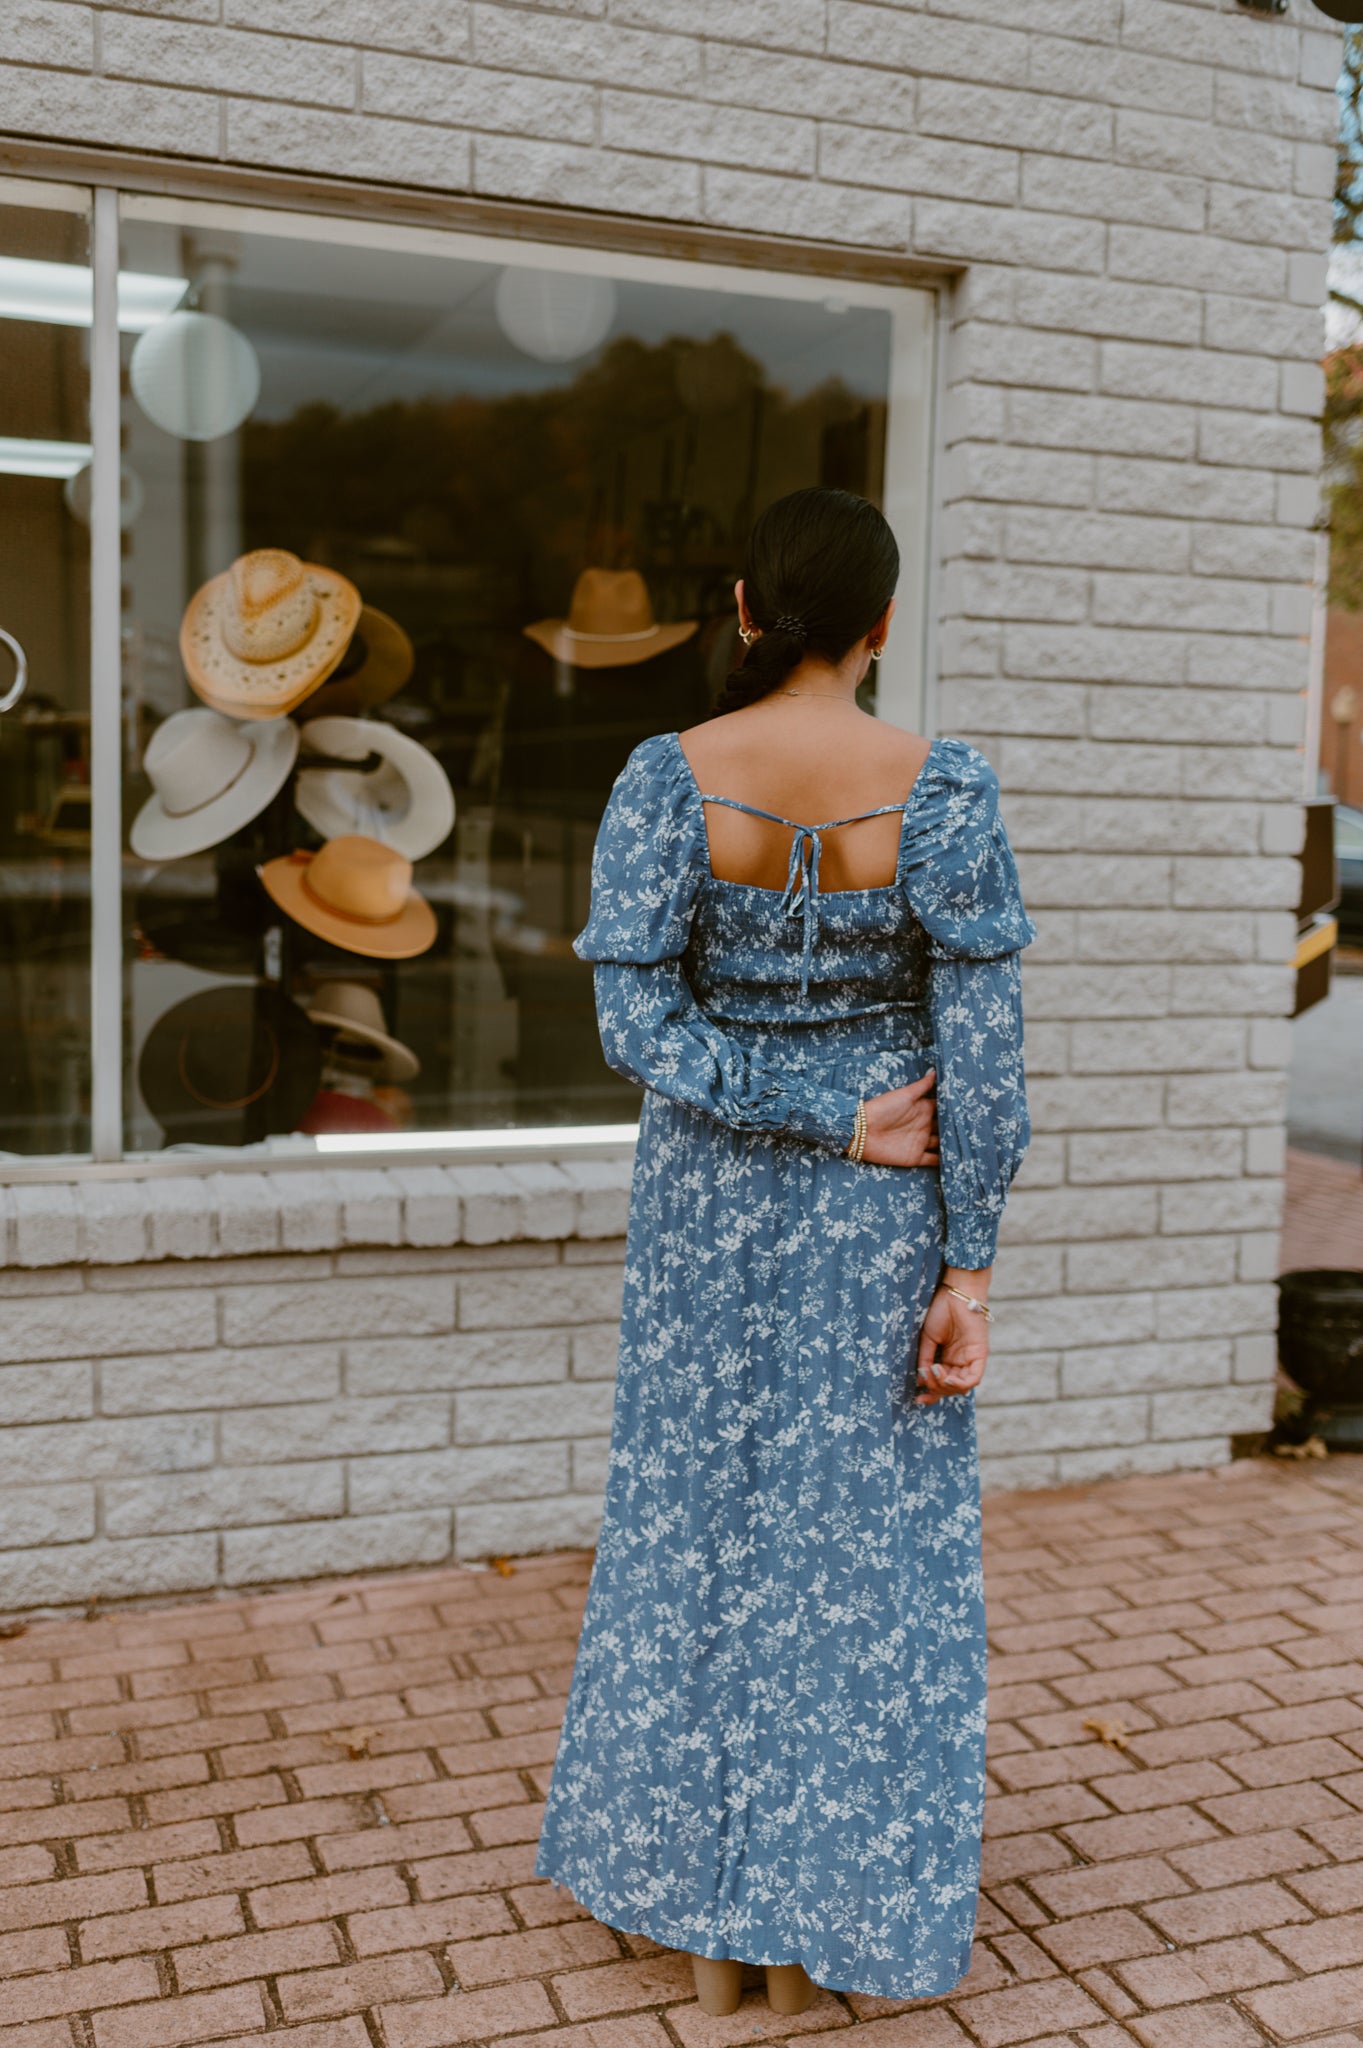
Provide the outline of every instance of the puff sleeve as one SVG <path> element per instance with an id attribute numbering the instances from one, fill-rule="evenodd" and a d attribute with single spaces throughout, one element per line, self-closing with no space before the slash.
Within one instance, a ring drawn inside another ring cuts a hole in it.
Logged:
<path id="1" fill-rule="evenodd" d="M 721 1030 L 697 1002 L 682 965 L 698 891 L 707 873 L 702 806 L 673 735 L 659 735 L 636 746 L 612 788 L 593 851 L 590 919 L 573 944 L 578 957 L 593 963 L 598 1022 L 605 1061 L 614 1071 L 673 1101 L 697 1109 L 740 1131 L 791 1136 L 841 1153 L 852 1138 L 857 1097 L 775 1068 Z"/>
<path id="2" fill-rule="evenodd" d="M 928 937 L 929 997 L 935 1053 L 942 1187 L 947 1216 L 946 1264 L 973 1270 L 992 1265 L 1004 1202 L 1030 1137 L 1024 1077 L 1020 952 L 1037 934 L 1023 905 L 1016 866 L 999 811 L 997 776 L 981 754 L 961 741 L 941 740 L 921 773 L 928 779 L 915 806 L 901 875 L 912 907 Z"/>

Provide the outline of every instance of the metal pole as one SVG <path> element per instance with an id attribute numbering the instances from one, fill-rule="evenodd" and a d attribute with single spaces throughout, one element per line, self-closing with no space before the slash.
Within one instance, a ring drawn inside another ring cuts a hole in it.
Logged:
<path id="1" fill-rule="evenodd" d="M 91 532 L 91 911 L 92 1148 L 95 1161 L 117 1161 L 122 1155 L 123 985 L 122 908 L 121 726 L 120 364 L 117 295 L 119 248 L 118 195 L 113 188 L 100 187 L 94 193 L 92 248 L 93 304 L 90 351 L 90 396 L 92 453 Z"/>

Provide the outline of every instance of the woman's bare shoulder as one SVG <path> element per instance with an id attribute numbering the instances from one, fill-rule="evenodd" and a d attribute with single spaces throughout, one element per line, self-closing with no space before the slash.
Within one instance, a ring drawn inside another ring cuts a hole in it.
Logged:
<path id="1" fill-rule="evenodd" d="M 677 738 L 689 763 L 705 786 L 716 787 L 716 778 L 728 772 L 755 771 L 765 783 L 784 761 L 802 779 L 817 761 L 828 780 L 838 782 L 870 778 L 878 785 L 909 787 L 923 765 L 932 744 L 928 739 L 865 712 L 839 729 L 836 747 L 829 747 L 832 736 L 827 727 L 774 730 L 769 718 L 751 720 L 741 710 L 705 721 L 679 732 Z"/>

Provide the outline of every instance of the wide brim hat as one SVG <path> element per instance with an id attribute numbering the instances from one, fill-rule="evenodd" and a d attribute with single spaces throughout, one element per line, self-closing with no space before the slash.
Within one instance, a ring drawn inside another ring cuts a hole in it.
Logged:
<path id="1" fill-rule="evenodd" d="M 262 812 L 287 781 L 299 748 L 298 728 L 288 719 L 242 725 L 207 707 L 193 707 L 167 717 L 152 736 L 142 763 L 154 789 L 130 827 L 130 846 L 138 857 L 152 862 L 180 858 L 205 850 L 232 836 Z"/>
<path id="2" fill-rule="evenodd" d="M 243 1144 L 293 1130 L 317 1092 L 323 1062 L 318 1034 L 304 1012 L 277 989 L 262 983 L 237 983 L 205 990 L 172 1006 L 151 1027 L 138 1058 L 138 1081 L 143 1098 L 170 1143 Z"/>
<path id="3" fill-rule="evenodd" d="M 208 706 L 238 719 L 269 719 L 285 715 L 314 691 L 342 661 L 358 623 L 362 603 L 357 587 L 338 572 L 304 561 L 283 549 L 259 549 L 242 556 L 196 591 L 186 609 L 180 629 L 180 653 L 191 685 Z"/>
<path id="4" fill-rule="evenodd" d="M 574 588 L 567 618 L 547 618 L 523 627 L 524 633 L 559 661 L 584 668 L 608 668 L 636 663 L 656 656 L 684 642 L 697 631 L 698 620 L 662 625 L 656 623 L 646 583 L 637 571 L 611 571 L 589 567 L 580 574 Z"/>
<path id="5" fill-rule="evenodd" d="M 310 716 L 360 716 L 388 701 L 407 683 L 416 665 L 413 643 L 398 622 L 377 608 L 364 603 L 352 638 L 334 672 L 309 696 L 307 707 Z"/>
<path id="6" fill-rule="evenodd" d="M 426 951 L 436 938 L 437 924 L 433 908 L 411 886 L 411 863 L 397 851 L 365 835 L 347 834 L 330 840 L 315 854 L 299 850 L 265 863 L 258 871 L 263 885 L 276 904 L 299 925 L 333 945 L 369 958 L 396 959 L 413 957 Z"/>
<path id="7" fill-rule="evenodd" d="M 211 903 L 198 910 L 184 900 L 158 898 L 152 892 L 138 892 L 133 916 L 137 930 L 155 955 L 214 974 L 242 977 L 253 976 L 257 972 L 260 940 L 265 924 L 264 906 L 250 924 L 221 916 Z"/>
<path id="8" fill-rule="evenodd" d="M 167 865 L 150 875 L 135 896 L 134 925 L 147 944 L 163 957 L 213 973 L 249 977 L 257 971 L 262 936 L 276 913 L 259 887 L 255 855 L 247 844 L 236 842 L 214 849 L 212 872 L 205 872 L 205 863 L 193 860 Z"/>
<path id="9" fill-rule="evenodd" d="M 373 991 L 355 983 L 337 980 L 319 983 L 305 1008 L 314 1026 L 335 1029 L 340 1040 L 360 1040 L 383 1053 L 381 1077 L 394 1083 L 412 1079 L 421 1071 L 418 1056 L 386 1030 L 381 1004 Z M 344 1056 L 344 1046 L 339 1044 L 336 1049 Z"/>
<path id="10" fill-rule="evenodd" d="M 384 722 L 341 716 L 310 719 L 300 729 L 304 751 L 360 762 L 377 753 L 380 765 L 369 771 L 333 767 L 301 768 L 295 798 L 299 812 L 324 839 L 359 833 L 393 847 L 414 863 L 446 841 L 455 823 L 455 801 L 448 777 L 438 761 L 424 746 Z"/>

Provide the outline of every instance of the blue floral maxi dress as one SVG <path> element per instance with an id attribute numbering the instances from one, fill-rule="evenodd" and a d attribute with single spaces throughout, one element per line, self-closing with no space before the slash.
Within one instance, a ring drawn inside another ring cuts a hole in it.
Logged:
<path id="1" fill-rule="evenodd" d="M 937 739 L 904 805 L 893 884 L 819 893 L 820 828 L 794 825 L 785 891 L 712 877 L 703 798 L 675 732 L 639 744 L 614 785 L 595 846 L 590 920 L 574 947 L 592 962 L 605 1058 L 645 1087 L 629 1214 L 620 1351 L 602 1526 L 535 1866 L 606 1924 L 706 1956 L 803 1966 L 824 1987 L 912 1998 L 948 1991 L 967 1970 L 976 1910 L 984 1781 L 985 1651 L 973 1393 L 913 1407 L 915 1342 L 942 1264 L 988 1266 L 1007 1190 L 1027 1143 L 1018 952 L 1032 936 L 989 764 L 962 741 Z M 844 1158 L 858 1098 L 908 1083 L 936 1065 L 941 1171 L 855 1164 Z"/>

